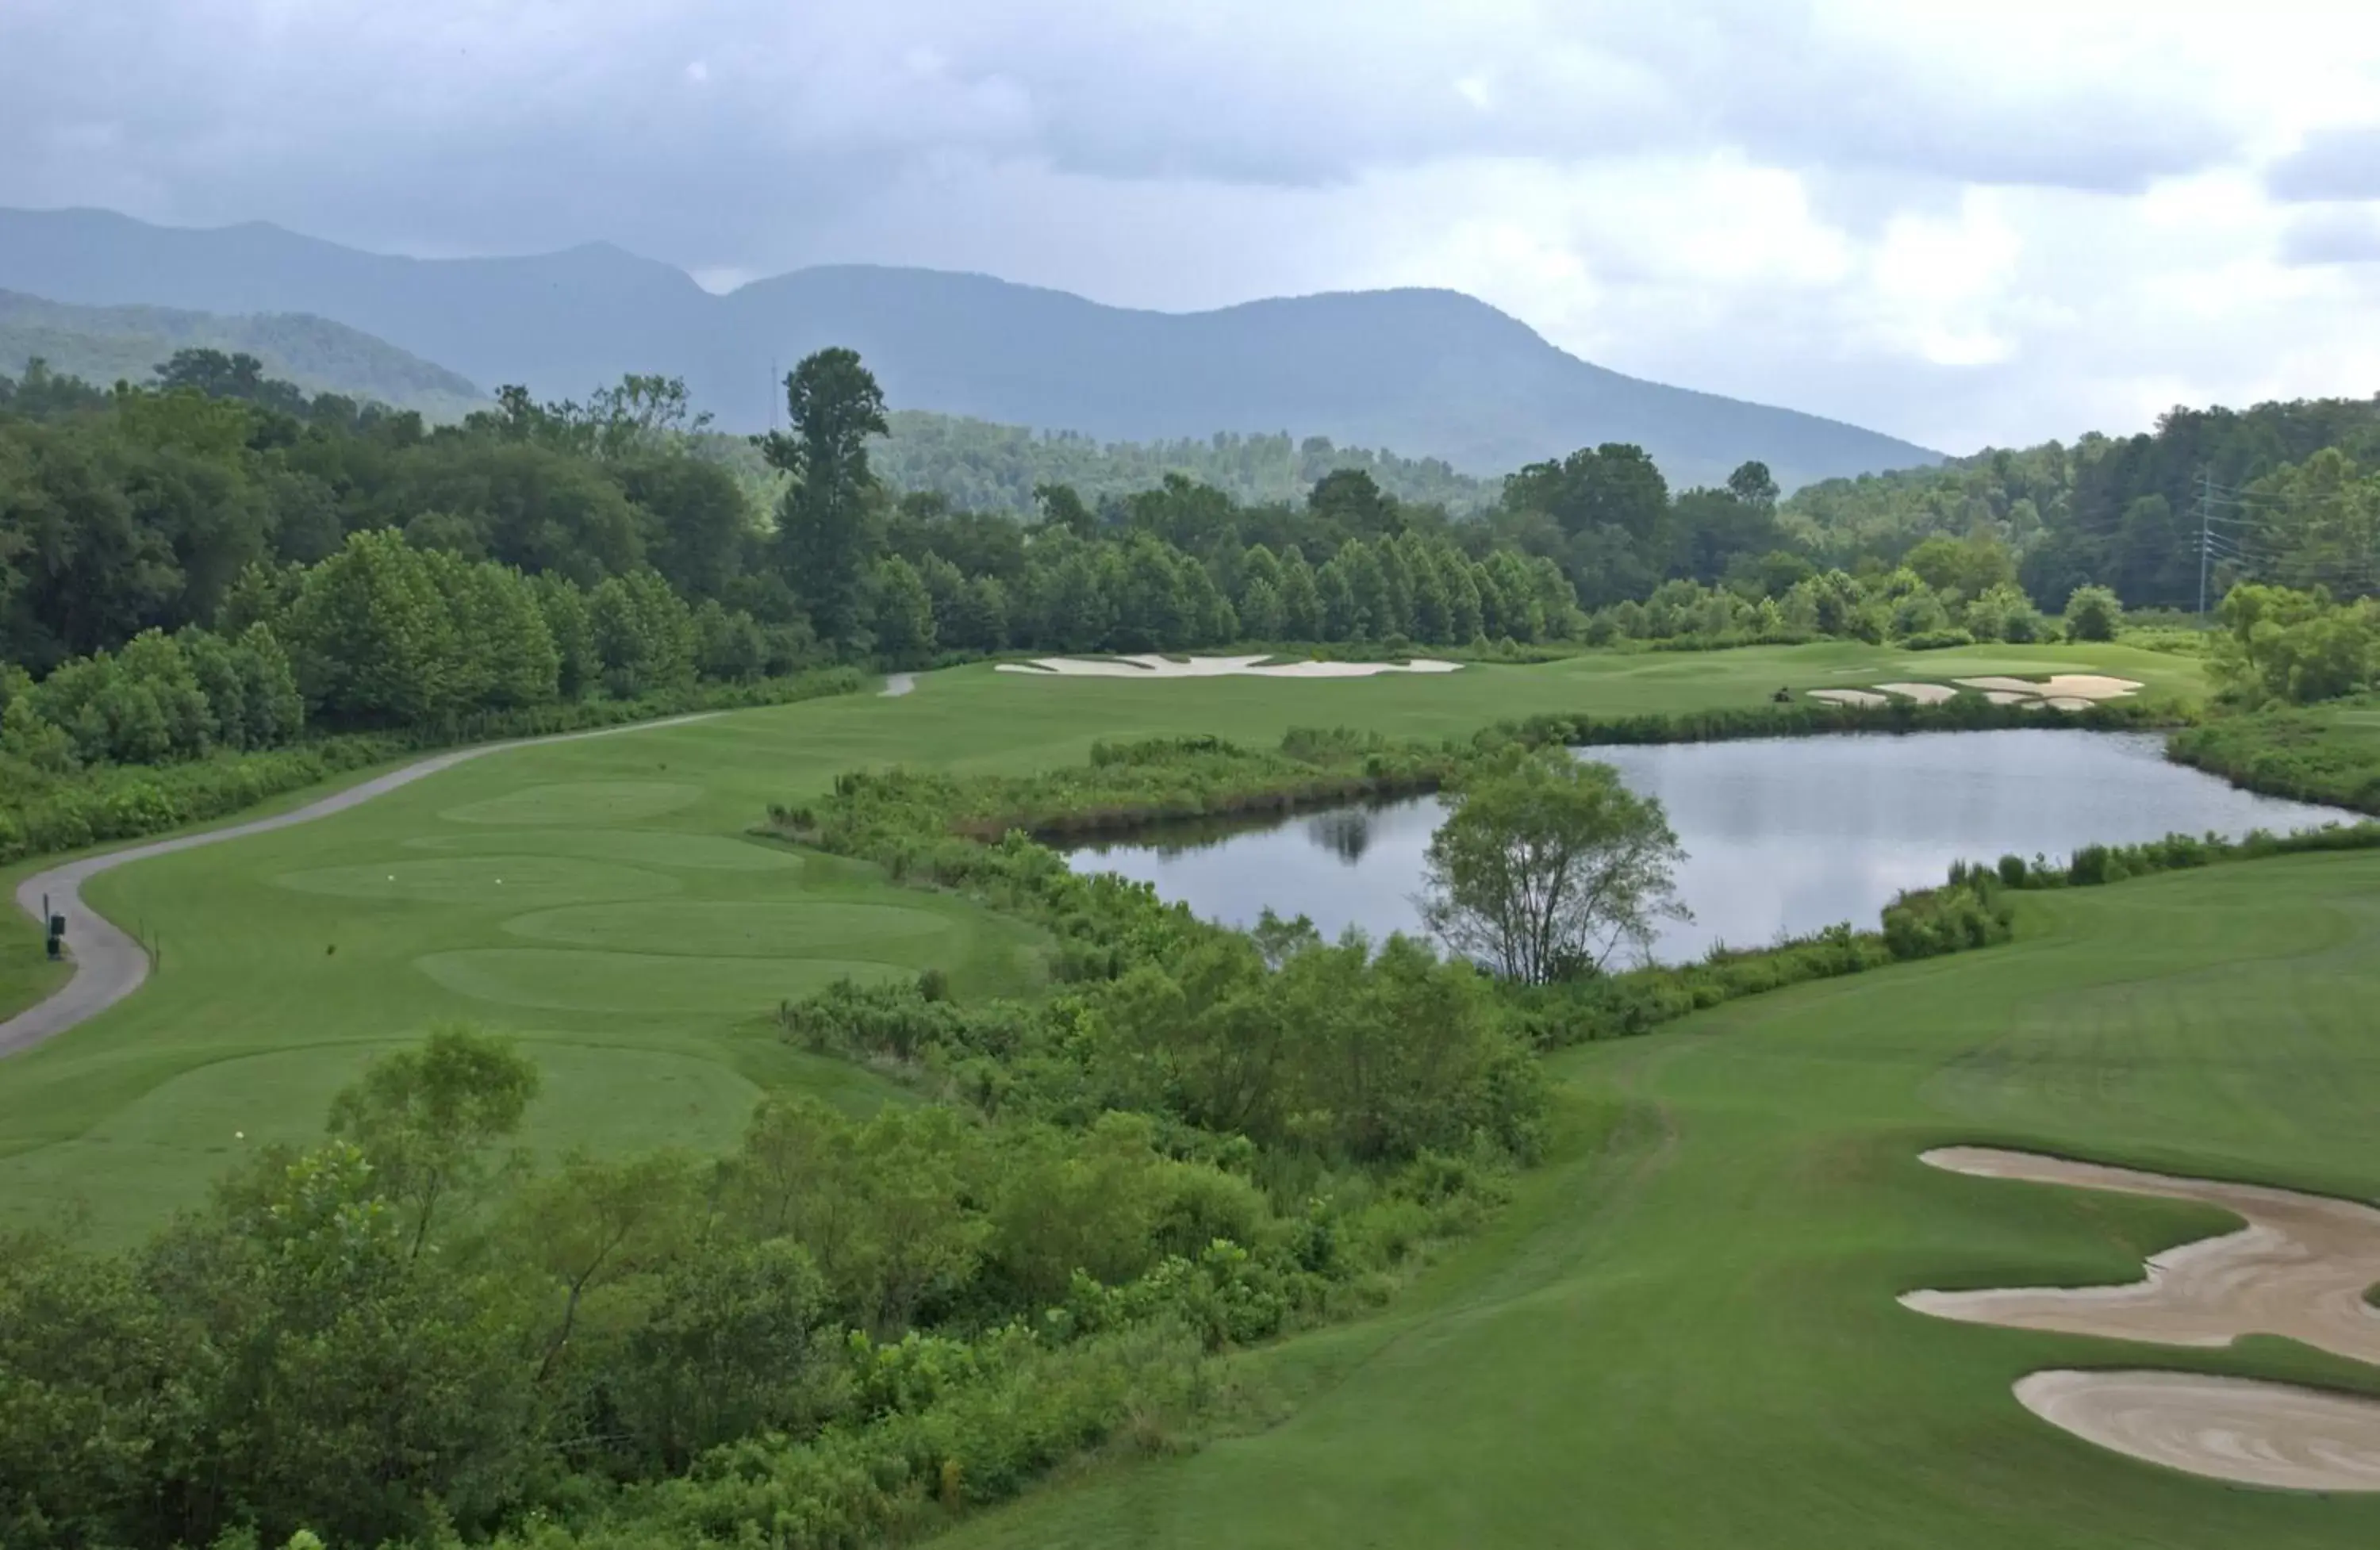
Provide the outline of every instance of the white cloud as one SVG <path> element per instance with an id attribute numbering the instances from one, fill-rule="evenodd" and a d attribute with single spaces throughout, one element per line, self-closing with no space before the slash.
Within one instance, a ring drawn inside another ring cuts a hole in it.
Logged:
<path id="1" fill-rule="evenodd" d="M 2166 403 L 2380 388 L 2380 13 L 2362 0 L 2263 0 L 2253 8 L 2176 0 L 1217 0 L 1164 7 L 1090 0 L 890 0 L 839 9 L 772 0 L 418 0 L 395 9 L 360 0 L 0 0 L 0 203 L 111 205 L 151 219 L 204 224 L 261 218 L 368 247 L 422 253 L 528 250 L 601 238 L 684 265 L 713 289 L 804 262 L 889 260 L 985 271 L 1127 304 L 1191 309 L 1269 294 L 1390 284 L 1453 285 L 1481 295 L 1587 357 L 1635 373 L 1817 410 L 1953 448 L 2140 425 Z"/>
<path id="2" fill-rule="evenodd" d="M 1876 336 L 1881 342 L 1942 367 L 1977 367 L 2002 364 L 2015 352 L 2015 343 L 1998 314 L 2017 276 L 2023 244 L 1988 190 L 1969 189 L 1955 220 L 1915 214 L 1893 219 L 1869 261 L 1869 277 L 1877 304 Z"/>

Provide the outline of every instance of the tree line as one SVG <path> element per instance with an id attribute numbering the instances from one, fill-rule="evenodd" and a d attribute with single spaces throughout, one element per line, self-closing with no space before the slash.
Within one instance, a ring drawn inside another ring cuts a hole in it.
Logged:
<path id="1" fill-rule="evenodd" d="M 1390 452 L 1336 445 L 1329 437 L 1219 432 L 1208 438 L 1144 442 L 1104 442 L 1078 432 L 1032 430 L 914 410 L 889 412 L 887 433 L 871 443 L 870 455 L 887 484 L 895 490 L 932 492 L 960 510 L 1031 512 L 1038 486 L 1064 484 L 1093 504 L 1152 488 L 1172 473 L 1217 489 L 1242 505 L 1297 504 L 1322 478 L 1340 470 L 1363 470 L 1390 497 L 1415 506 L 1440 506 L 1455 515 L 1470 515 L 1495 503 L 1500 481 L 1462 474 L 1439 458 L 1405 458 Z"/>
<path id="2" fill-rule="evenodd" d="M 2019 582 L 2044 602 L 2087 584 L 2106 586 L 2131 608 L 2196 609 L 2202 578 L 2202 532 L 2209 603 L 2241 581 L 2326 588 L 2340 596 L 2369 596 L 2380 583 L 2380 398 L 2269 402 L 2244 410 L 2177 408 L 2161 417 L 2151 432 L 2123 438 L 2089 434 L 2074 443 L 1991 451 L 1935 467 L 1825 481 L 1797 492 L 1783 509 L 1791 531 L 1820 563 L 1854 564 L 1863 557 L 1892 558 L 1933 537 L 1991 537 L 2019 556 Z"/>
<path id="3" fill-rule="evenodd" d="M 312 731 L 435 727 L 525 708 L 778 677 L 830 661 L 910 664 L 1009 650 L 1086 652 L 1338 643 L 1387 652 L 1637 641 L 1710 645 L 1840 636 L 1923 645 L 2047 638 L 2074 594 L 2027 591 L 2022 533 L 1985 527 L 1836 563 L 1795 530 L 1764 466 L 1747 462 L 1722 488 L 1673 491 L 1642 449 L 1611 443 L 1517 470 L 1489 509 L 1470 516 L 1387 492 L 1367 466 L 1329 467 L 1298 500 L 1252 503 L 1172 471 L 1148 488 L 1090 497 L 1067 483 L 1038 484 L 1030 513 L 961 509 L 938 493 L 894 493 L 873 463 L 894 421 L 858 356 L 832 348 L 803 360 L 786 379 L 788 429 L 736 445 L 731 457 L 676 380 L 632 376 L 579 402 L 540 403 L 516 387 L 456 427 L 274 381 L 250 357 L 191 349 L 163 364 L 153 385 L 102 391 L 39 366 L 0 384 L 0 689 L 13 723 L 0 754 L 27 766 L 140 762 L 275 745 Z M 2323 488 L 2361 486 L 2322 465 Z M 2095 604 L 2083 633 L 2110 628 Z"/>

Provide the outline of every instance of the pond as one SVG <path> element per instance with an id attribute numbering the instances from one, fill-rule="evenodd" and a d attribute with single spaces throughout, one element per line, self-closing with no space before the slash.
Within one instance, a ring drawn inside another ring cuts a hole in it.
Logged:
<path id="1" fill-rule="evenodd" d="M 2085 843 L 2134 843 L 2178 831 L 2238 837 L 2258 828 L 2280 833 L 2352 817 L 2334 809 L 2260 796 L 2164 759 L 2159 736 L 2033 730 L 1783 739 L 1593 749 L 1581 755 L 1616 766 L 1631 789 L 1659 798 L 1689 857 L 1678 873 L 1679 892 L 1696 918 L 1665 925 L 1654 956 L 1672 963 L 1698 957 L 1716 943 L 1749 948 L 1845 921 L 1870 929 L 1898 891 L 1940 883 L 1953 860 L 1993 861 L 2007 853 L 2061 860 Z M 1435 797 L 1232 827 L 1170 828 L 1159 834 L 1082 847 L 1072 857 L 1077 870 L 1122 872 L 1214 921 L 1250 926 L 1268 906 L 1285 917 L 1305 914 L 1329 937 L 1353 925 L 1376 937 L 1422 929 L 1413 896 L 1420 885 L 1424 851 L 1445 809 Z"/>

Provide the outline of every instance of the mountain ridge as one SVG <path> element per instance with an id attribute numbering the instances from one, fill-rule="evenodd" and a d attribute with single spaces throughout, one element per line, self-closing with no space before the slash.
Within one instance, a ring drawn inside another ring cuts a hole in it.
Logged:
<path id="1" fill-rule="evenodd" d="M 335 393 L 417 411 L 432 419 L 452 420 L 491 402 L 487 394 L 468 379 L 346 324 L 302 312 L 221 314 L 139 304 L 99 307 L 66 303 L 0 288 L 0 374 L 18 375 L 30 359 L 41 358 L 54 370 L 103 386 L 121 380 L 142 382 L 176 350 L 203 347 L 256 356 L 269 376 L 290 381 L 310 393 Z"/>
<path id="2" fill-rule="evenodd" d="M 793 270 L 713 294 L 676 267 L 598 241 L 540 255 L 423 260 L 362 251 L 260 222 L 207 229 L 156 226 L 114 212 L 0 210 L 0 286 L 81 305 L 141 303 L 210 312 L 306 311 L 356 328 L 480 383 L 521 382 L 543 397 L 578 397 L 630 370 L 680 375 L 724 429 L 751 431 L 769 424 L 777 391 L 771 375 L 826 344 L 858 348 L 896 406 L 1127 442 L 1289 430 L 1494 474 L 1601 442 L 1636 442 L 1653 454 L 1675 484 L 1714 483 L 1746 458 L 1767 462 L 1782 485 L 1941 461 L 1939 453 L 1837 420 L 1633 378 L 1568 355 L 1521 321 L 1458 290 L 1419 287 L 1260 298 L 1193 313 L 1128 309 L 977 272 L 840 263 Z"/>

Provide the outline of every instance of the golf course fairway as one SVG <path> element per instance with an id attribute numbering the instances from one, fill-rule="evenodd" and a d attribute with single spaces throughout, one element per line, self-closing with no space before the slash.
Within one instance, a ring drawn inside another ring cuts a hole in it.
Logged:
<path id="1" fill-rule="evenodd" d="M 1228 1359 L 1232 1422 L 1196 1450 L 1094 1462 L 947 1537 L 953 1546 L 2342 1546 L 2380 1539 L 2380 1497 L 2239 1489 L 2102 1449 L 2028 1413 L 2013 1386 L 2045 1369 L 2217 1374 L 2380 1397 L 2380 1369 L 2267 1337 L 2188 1349 L 1935 1319 L 1899 1304 L 1907 1291 L 2128 1282 L 2149 1255 L 2238 1225 L 2207 1205 L 1955 1175 L 1920 1161 L 1936 1146 L 1993 1146 L 2370 1200 L 2380 1197 L 2380 855 L 2313 854 L 2020 898 L 2015 943 L 1741 1001 L 1648 1035 L 1555 1054 L 1556 1141 L 1501 1216 L 1378 1315 Z M 2099 671 L 2187 693 L 2195 663 L 2097 646 L 1906 654 L 1837 646 L 1641 656 L 1347 681 L 1044 679 L 975 667 L 923 676 L 905 697 L 853 696 L 482 758 L 316 823 L 132 865 L 91 883 L 91 902 L 161 943 L 164 961 L 138 995 L 0 1069 L 0 1220 L 85 1205 L 101 1237 L 129 1240 L 192 1199 L 242 1146 L 319 1134 L 325 1100 L 370 1055 L 444 1018 L 471 1018 L 520 1037 L 546 1075 L 528 1139 L 538 1148 L 722 1144 L 760 1088 L 799 1084 L 856 1108 L 899 1098 L 864 1070 L 793 1051 L 774 1036 L 773 1005 L 836 977 L 946 969 L 961 996 L 1031 989 L 1041 973 L 1034 933 L 956 900 L 896 887 L 870 870 L 745 838 L 770 801 L 796 802 L 849 768 L 893 763 L 1023 770 L 1082 758 L 1094 740 L 1199 731 L 1260 743 L 1296 724 L 1450 734 L 1536 709 L 1614 713 L 1758 704 L 1778 687 Z"/>
<path id="2" fill-rule="evenodd" d="M 891 885 L 870 869 L 747 838 L 771 805 L 817 795 L 843 770 L 897 763 L 1020 771 L 1081 761 L 1097 740 L 1203 732 L 1267 744 L 1293 726 L 1350 725 L 1394 735 L 1463 734 L 1500 719 L 1552 710 L 1622 713 L 1762 705 L 1778 687 L 1957 674 L 2109 672 L 2182 696 L 2201 688 L 2197 661 L 2107 645 L 1912 652 L 1834 643 L 1721 652 L 1587 655 L 1536 666 L 1472 666 L 1452 673 L 1318 681 L 1234 677 L 1147 683 L 1004 675 L 987 664 L 927 674 L 897 698 L 865 694 L 728 714 L 695 723 L 495 752 L 313 823 L 126 866 L 91 880 L 85 901 L 157 949 L 160 960 L 141 990 L 78 1029 L 0 1064 L 0 1226 L 82 1210 L 99 1241 L 128 1241 L 197 1199 L 242 1147 L 319 1135 L 327 1099 L 374 1054 L 443 1020 L 470 1019 L 522 1038 L 546 1072 L 527 1139 L 540 1151 L 725 1145 L 762 1088 L 794 1084 L 860 1108 L 898 1096 L 870 1072 L 790 1048 L 775 1035 L 774 1007 L 835 980 L 944 970 L 960 996 L 1029 991 L 1040 978 L 1035 933 L 960 901 Z M 0 980 L 11 1013 L 54 987 L 32 928 L 11 914 L 20 966 Z M 52 862 L 32 862 L 0 876 L 6 888 Z M 319 791 L 291 793 L 259 813 L 311 802 Z"/>

